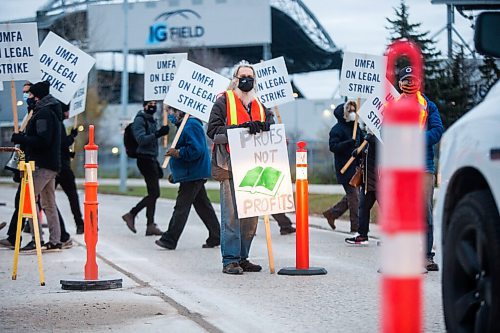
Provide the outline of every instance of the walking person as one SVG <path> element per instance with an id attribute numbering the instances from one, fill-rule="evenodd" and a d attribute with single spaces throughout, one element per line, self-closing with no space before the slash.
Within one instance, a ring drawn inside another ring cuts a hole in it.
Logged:
<path id="1" fill-rule="evenodd" d="M 25 133 L 13 133 L 11 140 L 14 143 L 18 143 L 22 145 L 26 156 L 26 161 L 35 161 L 35 169 L 33 172 L 33 179 L 35 196 L 40 195 L 40 202 L 45 213 L 49 230 L 49 242 L 45 243 L 42 248 L 47 251 L 56 251 L 61 249 L 61 232 L 55 199 L 55 178 L 60 169 L 61 163 L 60 149 L 61 141 L 61 132 L 60 122 L 62 119 L 62 114 L 60 102 L 49 93 L 51 84 L 47 81 L 43 81 L 35 84 L 29 88 L 30 98 L 34 98 L 36 103 L 34 109 L 32 117 L 27 124 Z M 34 239 L 22 249 L 30 250 L 35 248 Z M 34 229 L 31 227 L 32 235 Z"/>
<path id="2" fill-rule="evenodd" d="M 176 148 L 170 148 L 165 155 L 172 157 L 169 162 L 171 173 L 169 180 L 173 183 L 180 183 L 173 213 L 167 231 L 163 233 L 161 238 L 155 242 L 159 246 L 171 250 L 175 249 L 186 224 L 192 205 L 208 230 L 208 238 L 201 248 L 212 248 L 220 245 L 220 224 L 206 191 L 205 184 L 210 175 L 210 157 L 208 152 L 206 138 L 202 123 L 198 118 L 190 117 L 187 121 L 177 143 Z M 172 111 L 176 117 L 175 124 L 179 127 L 186 113 L 176 110 Z"/>
<path id="3" fill-rule="evenodd" d="M 361 136 L 359 126 L 357 129 L 355 139 L 352 139 L 356 114 L 357 106 L 355 101 L 347 101 L 346 103 L 338 105 L 334 111 L 334 115 L 337 119 L 337 123 L 332 128 L 329 134 L 329 146 L 330 150 L 334 155 L 334 163 L 336 172 L 337 182 L 342 185 L 347 194 L 337 203 L 322 213 L 333 230 L 336 230 L 335 221 L 349 209 L 350 227 L 350 232 L 358 232 L 358 218 L 359 190 L 348 183 L 354 174 L 357 164 L 357 160 L 349 166 L 343 175 L 340 171 L 351 157 L 351 153 L 355 147 L 359 146 Z"/>
<path id="4" fill-rule="evenodd" d="M 132 126 L 133 134 L 138 144 L 137 151 L 137 165 L 146 182 L 147 194 L 140 202 L 127 213 L 122 216 L 128 228 L 134 233 L 136 233 L 135 222 L 136 215 L 144 208 L 146 208 L 146 213 L 147 223 L 145 236 L 157 235 L 162 235 L 163 232 L 159 229 L 155 222 L 155 214 L 156 202 L 160 195 L 159 179 L 163 177 L 163 172 L 157 160 L 158 152 L 158 138 L 168 134 L 169 130 L 168 124 L 157 129 L 156 121 L 154 115 L 157 110 L 157 106 L 155 101 L 143 101 L 143 110 L 139 111 L 135 117 Z"/>
<path id="5" fill-rule="evenodd" d="M 212 177 L 220 182 L 221 224 L 221 246 L 223 273 L 230 274 L 240 274 L 244 272 L 261 272 L 262 266 L 250 262 L 248 258 L 251 244 L 256 232 L 258 217 L 245 218 L 239 219 L 237 211 L 227 135 L 227 129 L 239 127 L 248 128 L 251 135 L 264 131 L 268 131 L 273 120 L 273 114 L 262 105 L 256 97 L 255 88 L 255 71 L 249 63 L 240 63 L 236 68 L 227 91 L 218 98 L 212 108 L 208 124 L 207 135 L 212 139 L 214 144 L 212 154 Z"/>
<path id="6" fill-rule="evenodd" d="M 370 212 L 377 198 L 378 169 L 376 164 L 377 146 L 377 138 L 372 133 L 368 133 L 364 138 L 368 143 L 359 156 L 362 160 L 361 165 L 363 168 L 363 181 L 360 188 L 359 203 L 359 210 L 358 215 L 359 219 L 358 236 L 344 239 L 346 243 L 356 245 L 368 245 L 369 243 L 368 235 L 369 231 Z M 352 154 L 356 157 L 357 149 L 355 149 Z"/>
<path id="7" fill-rule="evenodd" d="M 61 142 L 61 170 L 56 177 L 56 188 L 59 184 L 69 200 L 70 208 L 73 215 L 76 226 L 76 234 L 84 234 L 84 224 L 75 180 L 75 176 L 71 168 L 71 160 L 74 156 L 74 152 L 70 152 L 70 148 L 73 144 L 78 132 L 76 128 L 71 130 L 70 134 L 66 134 L 66 129 L 63 122 L 61 122 L 61 129 L 62 133 Z M 69 113 L 69 105 L 62 104 L 64 119 L 68 119 Z"/>
<path id="8" fill-rule="evenodd" d="M 399 87 L 402 92 L 400 99 L 409 98 L 416 98 L 420 106 L 420 126 L 425 132 L 426 151 L 425 162 L 424 188 L 426 216 L 426 254 L 425 268 L 429 271 L 439 271 L 438 264 L 434 262 L 433 241 L 434 241 L 433 232 L 433 198 L 435 179 L 434 146 L 439 142 L 444 131 L 442 121 L 436 104 L 428 99 L 421 91 L 422 83 L 419 78 L 415 77 L 411 66 L 407 66 L 399 72 Z"/>

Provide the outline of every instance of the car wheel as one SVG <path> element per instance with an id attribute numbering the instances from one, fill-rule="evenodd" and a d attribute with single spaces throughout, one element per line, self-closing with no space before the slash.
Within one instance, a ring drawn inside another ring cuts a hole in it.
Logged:
<path id="1" fill-rule="evenodd" d="M 443 250 L 443 266 L 442 281 L 443 301 L 445 320 L 448 331 L 452 333 L 471 332 L 500 332 L 500 286 L 500 217 L 493 198 L 489 191 L 482 190 L 470 193 L 464 196 L 456 206 L 451 216 Z"/>

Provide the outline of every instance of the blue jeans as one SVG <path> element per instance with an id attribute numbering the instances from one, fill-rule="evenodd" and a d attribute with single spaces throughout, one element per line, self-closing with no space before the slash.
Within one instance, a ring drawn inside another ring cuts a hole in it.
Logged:
<path id="1" fill-rule="evenodd" d="M 433 258 L 435 254 L 432 250 L 433 244 L 433 203 L 434 181 L 434 174 L 426 172 L 424 176 L 424 189 L 425 197 L 424 201 L 425 205 L 426 223 L 426 258 Z"/>
<path id="2" fill-rule="evenodd" d="M 258 217 L 238 219 L 234 189 L 234 185 L 232 179 L 220 181 L 221 224 L 221 249 L 223 266 L 233 263 L 237 263 L 248 258 L 250 247 L 257 228 Z"/>

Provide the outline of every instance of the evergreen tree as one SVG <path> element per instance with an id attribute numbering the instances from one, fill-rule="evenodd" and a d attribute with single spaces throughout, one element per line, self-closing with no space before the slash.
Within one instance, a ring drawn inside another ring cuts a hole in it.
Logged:
<path id="1" fill-rule="evenodd" d="M 466 59 L 463 45 L 453 54 L 453 58 L 448 62 L 444 74 L 439 80 L 441 92 L 441 96 L 435 101 L 439 104 L 439 108 L 445 128 L 450 126 L 464 114 L 472 108 L 473 104 L 473 92 L 471 88 L 471 79 L 474 69 L 474 65 L 470 59 Z"/>
<path id="2" fill-rule="evenodd" d="M 483 64 L 478 67 L 481 73 L 481 77 L 483 81 L 482 83 L 484 91 L 480 91 L 480 95 L 484 98 L 484 97 L 489 90 L 500 78 L 500 70 L 498 67 L 494 58 L 489 56 L 485 56 L 483 60 Z"/>
<path id="3" fill-rule="evenodd" d="M 435 100 L 441 95 L 439 79 L 443 77 L 444 71 L 442 64 L 441 52 L 436 49 L 436 42 L 429 37 L 429 31 L 423 32 L 418 32 L 422 23 L 410 23 L 409 18 L 409 8 L 405 0 L 401 0 L 399 7 L 394 9 L 395 15 L 395 19 L 386 18 L 390 25 L 386 27 L 390 32 L 390 37 L 389 39 L 391 43 L 396 40 L 404 38 L 414 42 L 420 47 L 424 62 L 424 92 L 431 100 Z M 403 59 L 397 62 L 397 67 L 401 68 L 409 64 L 407 59 Z"/>

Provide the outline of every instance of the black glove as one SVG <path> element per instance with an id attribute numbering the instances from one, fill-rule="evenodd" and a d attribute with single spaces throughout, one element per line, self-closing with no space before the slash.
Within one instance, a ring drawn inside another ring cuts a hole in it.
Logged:
<path id="1" fill-rule="evenodd" d="M 250 134 L 255 134 L 259 132 L 260 132 L 260 122 L 253 121 L 249 121 L 239 125 L 238 127 L 244 128 L 248 128 Z"/>
<path id="2" fill-rule="evenodd" d="M 269 131 L 270 129 L 271 124 L 266 122 L 260 122 L 260 127 L 261 131 Z"/>
<path id="3" fill-rule="evenodd" d="M 77 128 L 73 128 L 70 133 L 70 134 L 74 139 L 78 134 L 78 130 Z"/>
<path id="4" fill-rule="evenodd" d="M 167 125 L 161 127 L 157 130 L 155 134 L 156 138 L 162 137 L 163 136 L 169 133 L 169 126 Z"/>
<path id="5" fill-rule="evenodd" d="M 356 148 L 352 151 L 351 155 L 354 159 L 355 158 L 358 156 L 358 148 Z"/>
<path id="6" fill-rule="evenodd" d="M 370 133 L 368 134 L 366 134 L 364 138 L 364 140 L 369 141 L 373 140 L 374 136 L 374 134 Z"/>
<path id="7" fill-rule="evenodd" d="M 74 151 L 70 151 L 69 153 L 69 157 L 72 158 L 76 157 L 75 156 L 75 152 Z"/>
<path id="8" fill-rule="evenodd" d="M 173 184 L 174 182 L 173 175 L 171 174 L 169 174 L 168 179 L 169 182 Z"/>
<path id="9" fill-rule="evenodd" d="M 26 142 L 26 138 L 24 134 L 22 133 L 13 133 L 11 138 L 11 142 L 20 144 L 24 144 Z"/>

